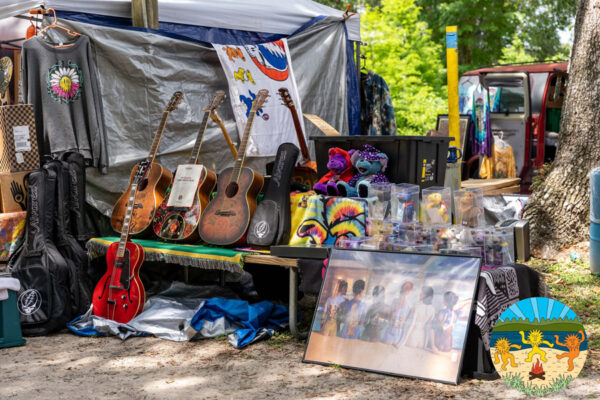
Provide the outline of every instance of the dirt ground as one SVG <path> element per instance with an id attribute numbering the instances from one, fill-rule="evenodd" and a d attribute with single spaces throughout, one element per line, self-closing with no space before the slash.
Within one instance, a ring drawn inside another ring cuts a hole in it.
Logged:
<path id="1" fill-rule="evenodd" d="M 437 399 L 444 398 L 467 399 L 518 399 L 526 396 L 504 384 L 501 380 L 493 381 L 464 380 L 457 386 L 422 381 L 302 363 L 304 342 L 284 336 L 257 343 L 243 350 L 236 350 L 224 340 L 209 340 L 179 343 L 153 338 L 132 338 L 125 341 L 115 338 L 81 338 L 68 333 L 60 333 L 48 337 L 28 338 L 26 346 L 0 350 L 0 399 L 57 399 L 70 398 L 93 399 L 256 399 L 260 398 L 277 399 Z M 548 397 L 552 399 L 569 399 L 600 398 L 600 372 L 596 369 L 577 379 L 565 390 Z"/>

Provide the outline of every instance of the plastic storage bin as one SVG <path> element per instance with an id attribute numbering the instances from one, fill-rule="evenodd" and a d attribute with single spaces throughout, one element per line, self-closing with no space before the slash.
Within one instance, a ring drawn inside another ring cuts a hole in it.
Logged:
<path id="1" fill-rule="evenodd" d="M 360 149 L 363 144 L 368 144 L 385 153 L 389 159 L 388 166 L 385 173 L 391 183 L 408 183 L 417 184 L 422 188 L 433 186 L 443 186 L 446 172 L 446 164 L 449 142 L 454 138 L 446 137 L 416 136 L 311 136 L 310 139 L 314 141 L 317 166 L 319 177 L 327 173 L 328 150 L 332 147 L 338 147 L 345 150 Z"/>
<path id="2" fill-rule="evenodd" d="M 22 336 L 19 312 L 17 306 L 17 300 L 15 291 L 11 290 L 8 290 L 8 298 L 4 300 L 0 300 L 0 348 L 19 346 L 24 345 L 25 341 Z M 0 280 L 4 277 L 8 277 L 11 275 L 0 274 Z"/>

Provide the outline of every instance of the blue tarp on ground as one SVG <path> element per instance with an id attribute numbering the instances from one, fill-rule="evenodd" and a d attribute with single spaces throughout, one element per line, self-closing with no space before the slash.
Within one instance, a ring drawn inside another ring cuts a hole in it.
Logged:
<path id="1" fill-rule="evenodd" d="M 81 336 L 100 336 L 113 335 L 125 339 L 131 336 L 144 336 L 151 335 L 172 341 L 185 341 L 229 335 L 228 340 L 234 347 L 241 349 L 254 342 L 271 336 L 275 330 L 284 329 L 289 323 L 288 308 L 265 301 L 251 304 L 244 300 L 221 298 L 205 299 L 185 297 L 170 297 L 163 294 L 148 298 L 143 312 L 127 324 L 122 324 L 93 315 L 92 308 L 85 314 L 76 318 L 68 324 L 68 328 L 74 333 Z M 189 286 L 174 283 L 175 290 L 190 290 Z"/>

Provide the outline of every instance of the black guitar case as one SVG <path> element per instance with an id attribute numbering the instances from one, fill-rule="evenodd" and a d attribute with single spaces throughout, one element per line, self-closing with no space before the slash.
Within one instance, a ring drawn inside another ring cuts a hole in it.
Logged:
<path id="1" fill-rule="evenodd" d="M 56 173 L 44 169 L 40 169 L 29 174 L 28 180 L 27 211 L 25 234 L 23 245 L 11 256 L 8 265 L 8 269 L 15 278 L 19 279 L 21 286 L 17 300 L 23 334 L 29 336 L 36 336 L 43 335 L 63 329 L 72 316 L 71 299 L 69 287 L 71 271 L 66 262 L 52 242 L 55 198 Z"/>
<path id="2" fill-rule="evenodd" d="M 253 216 L 248 230 L 247 241 L 250 245 L 263 247 L 267 246 L 283 244 L 288 244 L 290 235 L 291 225 L 290 202 L 290 186 L 293 170 L 299 154 L 299 148 L 291 143 L 284 143 L 279 146 L 276 156 L 271 176 L 268 187 L 262 200 L 259 204 Z"/>
<path id="3" fill-rule="evenodd" d="M 54 224 L 54 243 L 61 254 L 65 259 L 71 270 L 72 281 L 70 282 L 71 302 L 73 316 L 77 316 L 85 313 L 88 309 L 91 303 L 91 288 L 92 284 L 88 276 L 88 271 L 90 267 L 90 260 L 87 253 L 76 239 L 71 235 L 70 216 L 68 205 L 68 200 L 70 193 L 69 164 L 65 161 L 53 160 L 44 165 L 43 167 L 51 170 L 56 173 L 57 179 L 56 202 Z"/>
<path id="4" fill-rule="evenodd" d="M 77 152 L 68 152 L 62 155 L 62 160 L 68 164 L 69 182 L 69 195 L 67 199 L 68 208 L 70 215 L 71 235 L 84 247 L 90 236 L 85 219 L 85 190 L 86 180 L 84 156 Z"/>

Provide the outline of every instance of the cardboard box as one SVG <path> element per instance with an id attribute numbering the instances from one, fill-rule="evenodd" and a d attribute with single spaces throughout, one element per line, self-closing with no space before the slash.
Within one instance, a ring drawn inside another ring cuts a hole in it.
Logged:
<path id="1" fill-rule="evenodd" d="M 2 202 L 1 207 L 3 213 L 22 211 L 26 211 L 26 197 L 27 189 L 25 179 L 26 175 L 31 171 L 10 173 L 0 172 L 0 194 Z"/>
<path id="2" fill-rule="evenodd" d="M 18 104 L 0 107 L 0 172 L 21 172 L 34 170 L 40 168 L 40 159 L 38 147 L 33 105 L 29 104 Z"/>

